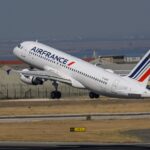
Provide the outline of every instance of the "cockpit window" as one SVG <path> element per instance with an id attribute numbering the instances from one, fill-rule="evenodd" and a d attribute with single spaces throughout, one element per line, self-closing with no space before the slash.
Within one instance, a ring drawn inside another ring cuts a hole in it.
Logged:
<path id="1" fill-rule="evenodd" d="M 21 48 L 21 44 L 20 45 L 19 43 L 18 48 Z"/>
<path id="2" fill-rule="evenodd" d="M 21 44 L 18 44 L 18 48 L 22 49 L 23 48 Z"/>

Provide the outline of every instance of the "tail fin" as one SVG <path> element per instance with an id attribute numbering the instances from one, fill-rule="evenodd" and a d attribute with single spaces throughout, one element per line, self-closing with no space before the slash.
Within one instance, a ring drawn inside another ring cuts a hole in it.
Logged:
<path id="1" fill-rule="evenodd" d="M 128 77 L 138 81 L 139 82 L 145 86 L 147 86 L 150 74 L 150 49 L 139 62 L 128 75 Z"/>

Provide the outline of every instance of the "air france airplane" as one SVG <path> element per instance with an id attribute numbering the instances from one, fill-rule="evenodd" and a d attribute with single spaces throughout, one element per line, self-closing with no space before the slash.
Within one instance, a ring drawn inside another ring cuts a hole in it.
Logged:
<path id="1" fill-rule="evenodd" d="M 13 52 L 19 59 L 33 67 L 39 70 L 28 69 L 24 69 L 20 71 L 18 70 L 12 70 L 20 74 L 20 77 L 22 81 L 28 84 L 36 85 L 41 84 L 47 80 L 51 80 L 55 90 L 51 92 L 50 97 L 53 99 L 57 98 L 57 99 L 61 98 L 61 92 L 57 90 L 60 82 L 65 83 L 77 88 L 81 88 L 88 89 L 90 98 L 99 98 L 99 95 L 110 96 L 108 97 L 127 98 L 145 98 L 150 97 L 150 91 L 146 87 L 149 79 L 150 73 L 150 49 L 137 65 L 133 69 L 128 75 L 122 77 L 110 71 L 91 64 L 80 59 L 72 56 L 61 51 L 55 49 L 51 47 L 38 42 L 30 41 L 25 41 L 20 44 L 14 48 Z"/>

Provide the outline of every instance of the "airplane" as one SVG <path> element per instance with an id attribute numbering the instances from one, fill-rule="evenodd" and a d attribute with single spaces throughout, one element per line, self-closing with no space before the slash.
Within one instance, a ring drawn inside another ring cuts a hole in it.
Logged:
<path id="1" fill-rule="evenodd" d="M 89 97 L 92 99 L 97 99 L 100 95 L 117 98 L 150 98 L 150 91 L 145 87 L 147 86 L 150 74 L 150 49 L 131 71 L 127 76 L 121 76 L 107 69 L 102 68 L 75 57 L 68 54 L 46 45 L 41 43 L 37 41 L 24 41 L 14 48 L 13 52 L 15 56 L 26 63 L 33 67 L 32 68 L 28 68 L 21 70 L 11 70 L 15 72 L 20 73 L 20 79 L 24 82 L 28 84 L 37 85 L 41 85 L 48 80 L 51 80 L 55 90 L 50 93 L 50 98 L 54 99 L 58 99 L 62 97 L 61 91 L 58 91 L 59 82 L 67 84 L 77 88 L 89 89 Z M 9 75 L 10 70 L 6 71 Z M 34 70 L 33 68 L 37 69 L 39 70 Z"/>

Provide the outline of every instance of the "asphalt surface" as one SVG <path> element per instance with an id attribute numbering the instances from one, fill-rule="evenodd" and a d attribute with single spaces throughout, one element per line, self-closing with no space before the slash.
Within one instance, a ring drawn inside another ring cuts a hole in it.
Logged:
<path id="1" fill-rule="evenodd" d="M 127 134 L 131 136 L 135 136 L 140 138 L 140 139 L 146 143 L 149 143 L 150 141 L 150 129 L 139 129 L 137 130 L 130 130 L 125 132 L 124 134 Z"/>
<path id="2" fill-rule="evenodd" d="M 59 150 L 63 149 L 64 150 L 148 150 L 150 149 L 150 145 L 148 144 L 143 145 L 141 144 L 135 145 L 137 144 L 98 144 L 80 143 L 13 143 L 5 142 L 0 144 L 0 150 L 48 150 L 52 149 L 56 150 L 60 149 Z"/>
<path id="3" fill-rule="evenodd" d="M 81 114 L 60 114 L 42 115 L 29 115 L 11 116 L 0 116 L 0 122 L 23 122 L 38 121 L 55 120 L 108 120 L 127 119 L 139 119 L 150 118 L 150 112 L 138 112 L 136 113 L 99 113 Z"/>

